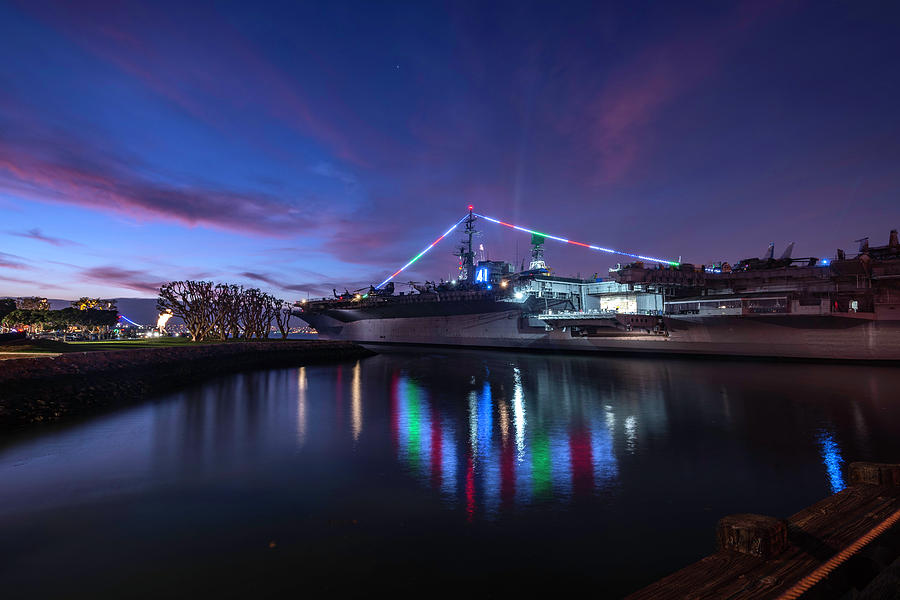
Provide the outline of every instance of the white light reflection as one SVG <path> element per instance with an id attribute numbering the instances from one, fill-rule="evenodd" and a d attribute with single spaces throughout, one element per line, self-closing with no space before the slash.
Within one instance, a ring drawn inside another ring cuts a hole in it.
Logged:
<path id="1" fill-rule="evenodd" d="M 308 383 L 305 367 L 300 367 L 298 373 L 298 393 L 297 416 L 297 435 L 298 449 L 302 447 L 306 441 L 307 425 L 307 397 L 306 399 Z"/>
<path id="2" fill-rule="evenodd" d="M 525 433 L 526 421 L 524 401 L 524 393 L 521 378 L 521 373 L 519 367 L 514 367 L 514 382 L 513 405 L 515 440 L 517 451 L 517 461 L 521 463 L 524 459 L 525 449 Z"/>
<path id="3" fill-rule="evenodd" d="M 478 397 L 475 391 L 471 391 L 468 398 L 469 408 L 469 438 L 470 452 L 473 462 L 477 461 L 478 439 Z"/>
<path id="4" fill-rule="evenodd" d="M 353 369 L 351 388 L 351 401 L 352 423 L 352 430 L 354 441 L 357 441 L 361 433 L 363 420 L 362 415 L 361 370 L 361 366 L 358 360 Z"/>
<path id="5" fill-rule="evenodd" d="M 605 419 L 607 427 L 612 433 L 615 426 L 616 419 L 611 406 L 605 404 L 604 408 L 605 412 Z"/>
<path id="6" fill-rule="evenodd" d="M 633 454 L 635 449 L 636 433 L 636 419 L 633 415 L 627 417 L 624 422 L 624 426 L 626 442 L 626 452 Z"/>

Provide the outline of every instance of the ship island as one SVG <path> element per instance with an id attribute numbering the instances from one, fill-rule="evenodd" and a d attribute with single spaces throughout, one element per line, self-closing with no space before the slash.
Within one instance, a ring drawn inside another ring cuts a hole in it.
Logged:
<path id="1" fill-rule="evenodd" d="M 839 248 L 832 258 L 793 257 L 793 242 L 776 259 L 774 243 L 759 257 L 700 266 L 604 249 L 537 232 L 474 213 L 471 205 L 464 219 L 464 237 L 457 249 L 458 278 L 410 284 L 410 292 L 396 291 L 393 280 L 329 298 L 296 302 L 296 314 L 325 339 L 371 344 L 419 345 L 545 351 L 599 352 L 620 354 L 675 355 L 884 362 L 900 361 L 900 243 L 897 230 L 891 230 L 886 246 L 869 245 L 869 238 L 858 239 L 858 252 L 851 256 Z M 585 279 L 553 275 L 545 259 L 545 243 L 548 238 L 632 257 L 632 261 L 609 268 L 607 276 Z M 479 217 L 531 233 L 530 263 L 519 265 L 499 260 L 476 260 L 473 239 Z"/>

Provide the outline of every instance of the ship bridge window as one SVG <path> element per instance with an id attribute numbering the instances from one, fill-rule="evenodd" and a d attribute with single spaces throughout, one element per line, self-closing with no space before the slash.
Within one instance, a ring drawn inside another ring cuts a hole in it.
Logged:
<path id="1" fill-rule="evenodd" d="M 666 304 L 666 312 L 669 314 L 695 314 L 699 312 L 700 302 L 673 302 Z"/>
<path id="2" fill-rule="evenodd" d="M 743 300 L 743 311 L 746 313 L 756 314 L 779 313 L 784 313 L 788 312 L 787 298 L 752 298 Z"/>
<path id="3" fill-rule="evenodd" d="M 729 299 L 725 300 L 709 300 L 700 302 L 700 308 L 708 310 L 711 309 L 720 309 L 741 308 L 742 304 L 741 299 Z"/>

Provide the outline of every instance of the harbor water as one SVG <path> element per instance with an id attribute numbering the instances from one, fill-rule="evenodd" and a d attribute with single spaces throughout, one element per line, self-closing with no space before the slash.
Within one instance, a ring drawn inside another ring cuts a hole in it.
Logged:
<path id="1" fill-rule="evenodd" d="M 531 594 L 543 588 L 566 594 L 588 589 L 594 597 L 621 597 L 713 551 L 715 521 L 738 511 L 785 517 L 844 487 L 843 467 L 854 460 L 900 462 L 900 369 L 846 365 L 564 356 L 458 350 L 381 350 L 380 355 L 350 363 L 239 373 L 201 382 L 147 402 L 74 423 L 33 428 L 0 442 L 0 576 L 4 597 L 65 597 L 256 596 L 296 592 L 369 595 L 380 589 L 404 596 L 458 593 L 485 595 Z"/>

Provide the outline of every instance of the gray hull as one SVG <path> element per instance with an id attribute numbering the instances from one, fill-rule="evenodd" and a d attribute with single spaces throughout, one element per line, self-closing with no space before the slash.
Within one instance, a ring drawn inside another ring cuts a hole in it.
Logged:
<path id="1" fill-rule="evenodd" d="M 434 345 L 563 351 L 699 355 L 875 361 L 900 361 L 900 321 L 879 321 L 865 315 L 841 315 L 679 316 L 665 318 L 666 336 L 642 331 L 613 333 L 592 337 L 573 337 L 570 327 L 557 326 L 549 331 L 534 319 L 524 318 L 518 309 L 496 312 L 419 317 L 364 319 L 344 322 L 323 313 L 298 315 L 317 330 L 322 338 L 367 343 Z"/>

